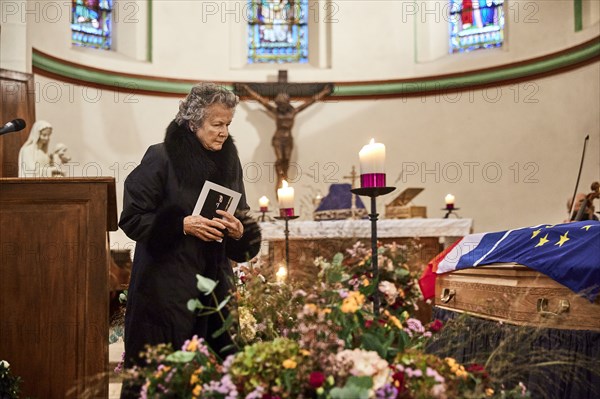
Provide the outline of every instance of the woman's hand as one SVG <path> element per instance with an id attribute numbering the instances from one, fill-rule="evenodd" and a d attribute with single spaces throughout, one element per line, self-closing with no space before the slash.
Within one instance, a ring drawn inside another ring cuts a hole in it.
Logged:
<path id="1" fill-rule="evenodd" d="M 219 220 L 225 227 L 227 232 L 228 236 L 236 240 L 238 240 L 242 238 L 244 231 L 243 225 L 240 220 L 231 214 L 225 211 L 217 210 L 217 214 L 221 215 L 223 218 Z M 218 220 L 217 218 L 212 220 Z"/>
<path id="2" fill-rule="evenodd" d="M 204 241 L 217 241 L 222 239 L 226 228 L 225 222 L 218 219 L 211 220 L 201 216 L 190 215 L 184 218 L 183 223 L 183 227 L 185 235 L 192 235 Z"/>

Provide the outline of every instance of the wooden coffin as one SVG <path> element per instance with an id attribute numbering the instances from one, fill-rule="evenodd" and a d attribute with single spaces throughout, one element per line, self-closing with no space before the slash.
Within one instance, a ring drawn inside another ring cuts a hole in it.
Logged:
<path id="1" fill-rule="evenodd" d="M 589 330 L 600 331 L 600 295 L 593 303 L 577 294 L 545 275 L 521 265 L 513 264 L 497 264 L 456 271 L 438 276 L 435 289 L 435 306 L 452 311 L 466 313 L 483 318 L 506 322 L 512 324 L 574 330 Z"/>

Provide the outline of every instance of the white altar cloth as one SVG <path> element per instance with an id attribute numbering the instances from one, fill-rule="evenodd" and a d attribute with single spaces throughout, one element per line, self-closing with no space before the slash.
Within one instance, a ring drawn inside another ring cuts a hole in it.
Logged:
<path id="1" fill-rule="evenodd" d="M 383 219 L 377 221 L 377 238 L 420 237 L 462 237 L 471 234 L 473 219 L 418 219 Z M 291 219 L 288 223 L 290 240 L 297 239 L 311 239 L 344 237 L 361 238 L 371 238 L 371 221 L 367 219 L 355 220 L 315 221 L 296 221 Z M 273 240 L 284 239 L 284 221 L 261 222 L 262 240 Z"/>

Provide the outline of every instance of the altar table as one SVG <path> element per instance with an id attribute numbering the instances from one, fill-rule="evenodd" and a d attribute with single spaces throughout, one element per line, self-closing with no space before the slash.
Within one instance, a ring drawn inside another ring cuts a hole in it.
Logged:
<path id="1" fill-rule="evenodd" d="M 343 252 L 359 240 L 363 242 L 370 249 L 371 221 L 367 219 L 356 220 L 312 221 L 289 221 L 290 266 L 288 271 L 292 274 L 311 265 L 316 257 L 321 256 L 329 259 L 338 252 Z M 473 224 L 472 219 L 385 219 L 377 221 L 377 230 L 378 240 L 383 243 L 393 243 L 403 244 L 413 239 L 418 238 L 421 249 L 411 263 L 416 264 L 426 264 L 446 246 L 451 244 L 459 238 L 471 233 Z M 285 237 L 284 233 L 285 221 L 268 221 L 260 224 L 262 231 L 263 246 L 262 253 L 267 256 L 273 266 L 285 261 Z"/>

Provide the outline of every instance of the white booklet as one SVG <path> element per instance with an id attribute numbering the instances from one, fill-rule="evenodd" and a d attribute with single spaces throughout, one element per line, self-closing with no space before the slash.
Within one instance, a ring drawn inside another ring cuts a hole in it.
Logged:
<path id="1" fill-rule="evenodd" d="M 222 218 L 222 216 L 216 213 L 216 210 L 222 210 L 234 214 L 241 198 L 241 193 L 235 191 L 210 181 L 206 181 L 198 198 L 197 202 L 193 211 L 193 215 L 200 215 L 208 219 L 218 218 Z"/>

